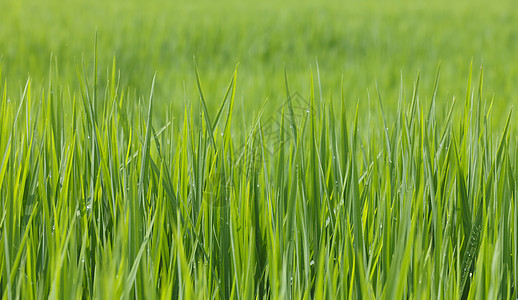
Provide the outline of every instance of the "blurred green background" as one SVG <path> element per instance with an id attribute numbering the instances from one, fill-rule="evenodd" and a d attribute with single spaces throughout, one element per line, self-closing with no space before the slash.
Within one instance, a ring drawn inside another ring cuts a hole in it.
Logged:
<path id="1" fill-rule="evenodd" d="M 114 1 L 84 0 L 65 1 L 49 0 L 35 1 L 19 0 L 15 1 L 0 1 L 0 54 L 2 58 L 2 80 L 6 80 L 10 97 L 16 97 L 30 74 L 36 86 L 46 86 L 48 78 L 51 53 L 57 58 L 60 83 L 69 87 L 72 94 L 78 91 L 77 68 L 81 69 L 83 56 L 90 75 L 93 64 L 95 31 L 98 35 L 99 71 L 101 82 L 105 82 L 114 58 L 119 72 L 122 86 L 147 99 L 153 74 L 158 73 L 155 93 L 158 105 L 155 113 L 161 120 L 169 110 L 181 114 L 186 103 L 198 103 L 198 98 L 193 63 L 195 54 L 209 108 L 217 109 L 235 67 L 239 62 L 236 108 L 244 115 L 260 108 L 267 98 L 267 112 L 273 113 L 286 99 L 284 83 L 284 68 L 286 68 L 292 92 L 299 92 L 304 99 L 309 97 L 310 69 L 316 74 L 316 63 L 318 59 L 323 97 L 340 98 L 340 83 L 343 75 L 345 98 L 353 107 L 359 101 L 363 112 L 377 111 L 376 82 L 389 112 L 395 110 L 402 78 L 404 85 L 403 97 L 410 98 L 417 70 L 421 72 L 420 97 L 425 100 L 430 98 L 437 69 L 441 65 L 438 100 L 440 107 L 447 107 L 454 96 L 463 101 L 466 91 L 470 63 L 473 59 L 474 80 L 478 80 L 478 67 L 484 65 L 484 98 L 495 96 L 494 110 L 504 113 L 516 102 L 518 93 L 518 66 L 516 62 L 518 46 L 518 9 L 515 1 L 457 1 L 282 1 L 192 1 Z"/>

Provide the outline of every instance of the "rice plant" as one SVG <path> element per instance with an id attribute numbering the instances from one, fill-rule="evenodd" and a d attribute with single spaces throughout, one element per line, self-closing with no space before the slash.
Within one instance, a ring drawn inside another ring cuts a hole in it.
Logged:
<path id="1" fill-rule="evenodd" d="M 470 70 L 465 100 L 450 99 L 449 110 L 438 110 L 439 71 L 432 94 L 422 95 L 417 74 L 411 98 L 389 99 L 398 106 L 396 115 L 384 115 L 382 91 L 377 91 L 378 112 L 372 125 L 364 121 L 358 104 L 351 105 L 343 88 L 337 99 L 316 94 L 315 85 L 320 85 L 320 77 L 308 72 L 309 95 L 300 95 L 290 87 L 289 72 L 284 72 L 285 101 L 278 114 L 266 117 L 263 109 L 249 113 L 249 127 L 235 122 L 234 102 L 239 70 L 232 74 L 218 110 L 209 109 L 196 63 L 194 69 L 200 102 L 187 104 L 180 115 L 171 110 L 163 123 L 153 119 L 155 79 L 150 80 L 149 97 L 139 97 L 121 84 L 115 61 L 109 69 L 106 82 L 99 81 L 96 52 L 91 75 L 84 64 L 77 68 L 78 91 L 69 89 L 57 76 L 57 67 L 51 68 L 47 86 L 37 90 L 30 76 L 19 95 L 3 84 L 0 108 L 0 291 L 3 298 L 140 298 L 267 299 L 332 298 L 414 298 L 516 298 L 517 208 L 515 204 L 518 150 L 510 112 L 503 128 L 493 129 L 492 103 L 482 92 L 483 71 L 474 89 Z"/>

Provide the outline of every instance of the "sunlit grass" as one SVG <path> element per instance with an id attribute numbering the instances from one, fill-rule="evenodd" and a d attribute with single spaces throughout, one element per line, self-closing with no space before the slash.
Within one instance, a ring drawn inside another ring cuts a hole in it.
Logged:
<path id="1" fill-rule="evenodd" d="M 93 75 L 78 67 L 79 90 L 70 90 L 66 82 L 57 82 L 56 67 L 51 70 L 47 87 L 37 91 L 29 77 L 21 95 L 3 85 L 0 107 L 0 292 L 4 298 L 178 298 L 354 298 L 512 298 L 516 298 L 517 209 L 515 204 L 517 169 L 516 132 L 511 129 L 512 115 L 491 117 L 493 100 L 483 96 L 481 69 L 479 82 L 473 86 L 470 71 L 465 99 L 451 101 L 448 111 L 436 110 L 439 72 L 432 93 L 422 94 L 419 88 L 419 74 L 414 81 L 412 98 L 384 99 L 376 92 L 378 107 L 373 123 L 359 122 L 363 112 L 346 101 L 346 89 L 322 97 L 319 72 L 308 71 L 308 95 L 301 95 L 290 88 L 289 73 L 284 74 L 285 102 L 276 115 L 266 116 L 264 110 L 244 112 L 249 125 L 233 122 L 236 85 L 239 81 L 237 67 L 231 78 L 218 110 L 208 108 L 196 64 L 194 68 L 200 111 L 187 104 L 180 115 L 170 110 L 164 123 L 153 121 L 155 78 L 149 78 L 149 97 L 138 98 L 121 86 L 115 61 L 105 83 L 98 79 L 96 52 Z M 506 118 L 502 132 L 492 129 L 492 118 Z M 397 103 L 397 113 L 387 116 L 383 110 L 387 103 Z"/>

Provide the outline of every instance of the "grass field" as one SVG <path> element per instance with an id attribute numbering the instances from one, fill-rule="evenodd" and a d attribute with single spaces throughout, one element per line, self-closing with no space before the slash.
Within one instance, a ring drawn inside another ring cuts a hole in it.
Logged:
<path id="1" fill-rule="evenodd" d="M 518 17 L 515 2 L 446 1 L 346 2 L 223 2 L 163 3 L 148 1 L 19 1 L 0 1 L 0 202 L 0 293 L 3 299 L 80 298 L 293 299 L 308 298 L 517 299 L 518 208 L 516 204 L 518 171 L 517 126 L 512 108 L 517 98 Z"/>

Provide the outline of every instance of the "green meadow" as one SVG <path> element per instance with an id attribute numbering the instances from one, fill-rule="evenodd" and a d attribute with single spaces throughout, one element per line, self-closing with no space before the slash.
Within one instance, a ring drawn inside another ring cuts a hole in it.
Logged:
<path id="1" fill-rule="evenodd" d="M 511 1 L 392 1 L 274 1 L 252 2 L 234 1 L 105 1 L 9 0 L 0 2 L 0 292 L 2 299 L 351 299 L 517 299 L 518 206 L 518 129 L 513 108 L 518 102 L 518 23 L 517 4 Z"/>

